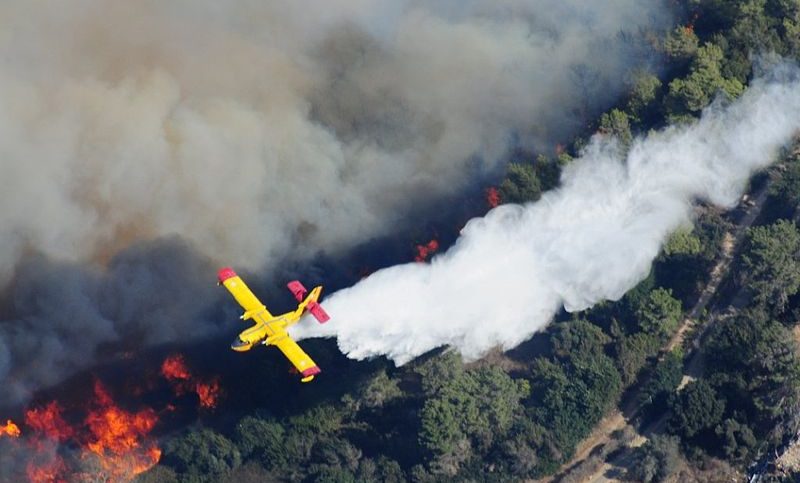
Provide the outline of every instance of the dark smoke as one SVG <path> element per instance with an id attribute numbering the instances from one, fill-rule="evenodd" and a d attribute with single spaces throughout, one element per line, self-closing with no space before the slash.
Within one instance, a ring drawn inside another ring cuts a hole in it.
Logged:
<path id="1" fill-rule="evenodd" d="M 5 382 L 0 407 L 23 403 L 37 389 L 50 386 L 91 364 L 148 346 L 168 342 L 197 340 L 210 335 L 230 318 L 219 311 L 221 294 L 214 282 L 214 268 L 208 261 L 176 238 L 133 246 L 110 261 L 107 271 L 99 271 L 69 263 L 54 262 L 40 256 L 25 260 L 20 266 L 9 293 L 0 327 L 0 379 Z"/>

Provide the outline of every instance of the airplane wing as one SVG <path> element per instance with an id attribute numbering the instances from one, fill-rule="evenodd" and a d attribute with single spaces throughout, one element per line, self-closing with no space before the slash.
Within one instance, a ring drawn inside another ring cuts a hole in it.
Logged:
<path id="1" fill-rule="evenodd" d="M 273 344 L 277 346 L 281 351 L 297 369 L 303 377 L 301 382 L 308 382 L 312 380 L 315 375 L 321 372 L 319 368 L 316 364 L 299 346 L 287 333 L 283 333 L 284 337 L 278 338 Z"/>
<path id="2" fill-rule="evenodd" d="M 230 268 L 224 268 L 218 271 L 218 279 L 220 284 L 224 285 L 226 289 L 230 292 L 240 305 L 244 308 L 245 312 L 242 317 L 243 321 L 249 319 L 256 315 L 261 314 L 268 318 L 273 318 L 272 314 L 269 313 L 266 308 L 247 286 L 241 278 Z"/>

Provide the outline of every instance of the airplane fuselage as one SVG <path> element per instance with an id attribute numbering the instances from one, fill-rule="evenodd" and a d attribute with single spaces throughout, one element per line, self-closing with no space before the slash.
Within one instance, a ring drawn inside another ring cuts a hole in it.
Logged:
<path id="1" fill-rule="evenodd" d="M 273 345 L 282 334 L 285 334 L 285 329 L 289 325 L 286 319 L 286 314 L 272 318 L 266 318 L 263 314 L 259 314 L 252 317 L 254 321 L 254 325 L 239 334 L 239 336 L 232 342 L 231 347 L 234 351 L 244 352 L 252 349 L 254 345 L 262 343 L 266 345 Z"/>

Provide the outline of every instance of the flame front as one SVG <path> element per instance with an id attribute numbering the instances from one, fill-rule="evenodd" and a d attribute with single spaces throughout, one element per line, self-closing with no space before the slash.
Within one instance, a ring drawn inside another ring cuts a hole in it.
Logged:
<path id="1" fill-rule="evenodd" d="M 48 439 L 61 442 L 68 440 L 74 435 L 74 431 L 65 421 L 62 416 L 62 408 L 56 401 L 52 401 L 43 407 L 30 409 L 25 414 L 25 425 L 29 427 L 42 436 Z"/>
<path id="2" fill-rule="evenodd" d="M 204 383 L 198 382 L 195 386 L 195 391 L 199 397 L 201 406 L 207 409 L 215 408 L 221 392 L 219 378 L 214 378 L 210 383 Z"/>
<path id="3" fill-rule="evenodd" d="M 19 428 L 12 420 L 7 420 L 7 422 L 4 426 L 0 426 L 0 437 L 5 436 L 14 438 L 18 438 L 21 433 Z"/>
<path id="4" fill-rule="evenodd" d="M 216 377 L 207 382 L 200 380 L 192 375 L 188 368 L 184 358 L 181 354 L 175 354 L 166 358 L 162 364 L 161 369 L 161 373 L 165 379 L 170 382 L 176 395 L 181 395 L 191 391 L 197 393 L 201 407 L 211 409 L 216 407 L 218 400 L 222 393 L 220 386 L 219 378 Z"/>
<path id="5" fill-rule="evenodd" d="M 142 443 L 143 439 L 150 433 L 158 419 L 155 411 L 149 408 L 134 413 L 125 411 L 117 406 L 100 382 L 95 381 L 95 409 L 88 413 L 85 422 L 91 434 L 86 448 L 99 457 L 99 463 L 105 474 L 106 481 L 125 481 L 132 476 L 147 470 L 159 461 L 162 452 L 152 443 Z"/>
<path id="6" fill-rule="evenodd" d="M 162 374 L 168 381 L 179 381 L 188 380 L 192 377 L 181 354 L 177 354 L 167 357 L 162 364 L 161 369 Z"/>
<path id="7" fill-rule="evenodd" d="M 67 468 L 62 458 L 56 452 L 53 446 L 48 452 L 40 452 L 35 455 L 32 460 L 27 463 L 26 468 L 26 476 L 31 483 L 61 483 L 66 481 Z"/>
<path id="8" fill-rule="evenodd" d="M 73 481 L 101 481 L 105 483 L 119 483 L 128 481 L 157 464 L 162 453 L 151 433 L 158 422 L 159 411 L 151 407 L 131 411 L 119 406 L 110 391 L 96 378 L 93 387 L 93 395 L 83 406 L 70 406 L 68 412 L 55 400 L 29 408 L 25 411 L 23 424 L 18 425 L 9 419 L 0 428 L 0 437 L 10 438 L 12 446 L 23 451 L 24 458 L 11 481 L 27 480 L 33 483 L 47 483 Z M 169 382 L 174 394 L 197 393 L 199 406 L 205 409 L 215 408 L 222 394 L 220 378 L 198 379 L 190 371 L 183 356 L 178 353 L 164 360 L 160 368 L 161 375 Z M 127 388 L 128 396 L 141 396 L 152 383 Z M 171 401 L 162 408 L 162 412 L 172 412 L 178 409 Z"/>
<path id="9" fill-rule="evenodd" d="M 134 476 L 147 470 L 159 461 L 162 452 L 148 436 L 158 421 L 156 412 L 150 407 L 133 413 L 118 407 L 108 392 L 97 379 L 94 385 L 94 397 L 88 405 L 88 411 L 80 424 L 69 424 L 63 416 L 63 409 L 57 401 L 52 401 L 42 406 L 28 409 L 25 414 L 26 436 L 18 441 L 29 449 L 26 459 L 25 475 L 31 483 L 45 483 L 73 481 L 73 476 L 78 475 L 77 481 L 102 481 L 108 483 L 130 481 Z M 20 428 L 10 420 L 2 428 L 4 433 L 17 438 L 21 433 Z M 72 448 L 80 449 L 76 455 Z"/>

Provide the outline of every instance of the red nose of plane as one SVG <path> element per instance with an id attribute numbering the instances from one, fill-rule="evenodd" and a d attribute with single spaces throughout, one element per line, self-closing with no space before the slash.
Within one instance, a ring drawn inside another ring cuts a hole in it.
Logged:
<path id="1" fill-rule="evenodd" d="M 226 280 L 233 277 L 237 276 L 233 269 L 229 267 L 221 268 L 218 272 L 218 277 L 219 283 L 223 283 Z"/>

